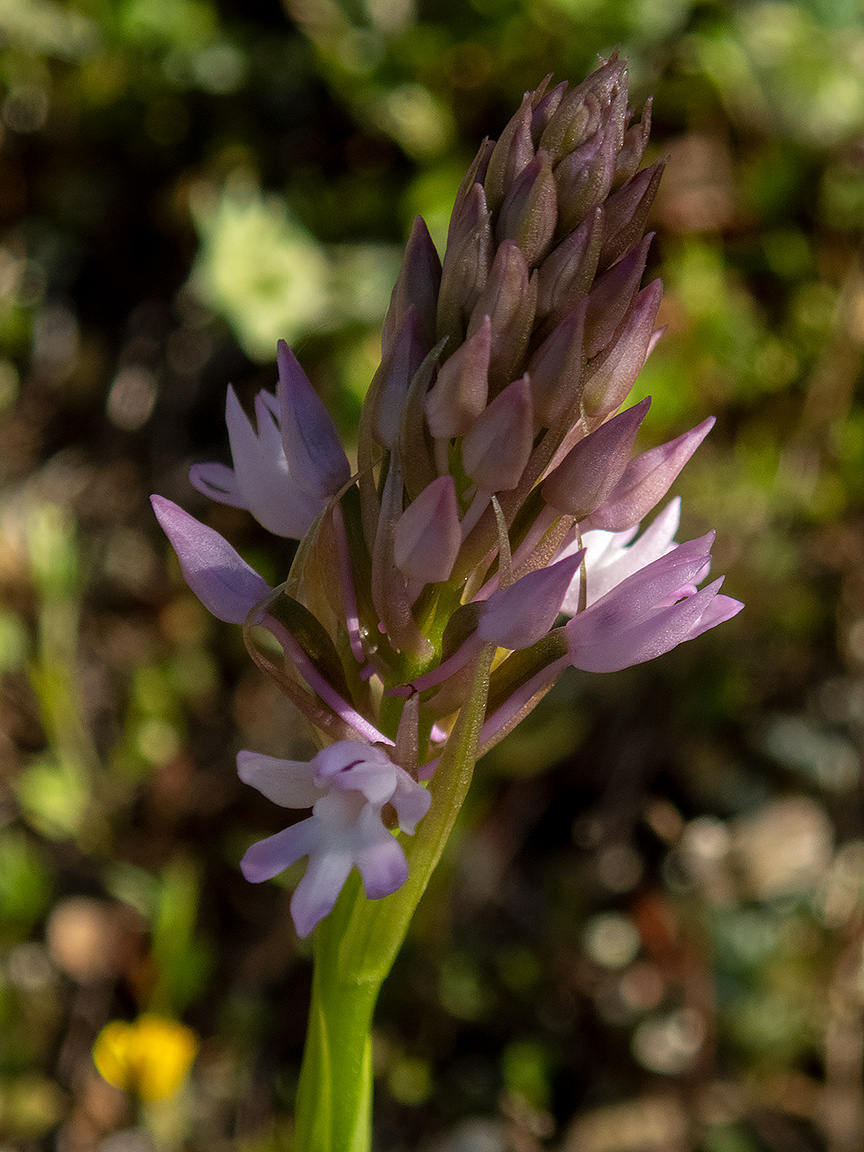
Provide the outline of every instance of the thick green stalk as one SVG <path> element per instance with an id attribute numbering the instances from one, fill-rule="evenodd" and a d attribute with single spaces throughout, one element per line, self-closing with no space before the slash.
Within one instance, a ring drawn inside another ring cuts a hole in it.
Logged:
<path id="1" fill-rule="evenodd" d="M 488 645 L 479 658 L 471 694 L 463 706 L 430 785 L 432 802 L 414 837 L 402 839 L 409 865 L 409 877 L 399 890 L 382 900 L 367 901 L 356 873 L 352 875 L 330 915 L 316 929 L 312 1001 L 297 1104 L 294 1152 L 369 1152 L 371 1145 L 371 1023 L 378 992 L 398 953 L 414 911 L 437 864 L 471 782 L 488 692 L 493 646 Z"/>
<path id="2" fill-rule="evenodd" d="M 317 929 L 314 950 L 314 976 L 305 1051 L 298 1094 L 295 1145 L 296 1152 L 369 1152 L 371 1137 L 371 1021 L 379 986 L 375 981 L 341 979 L 335 960 L 338 956 L 339 938 L 354 902 L 363 898 L 357 878 L 352 876 L 333 911 Z"/>

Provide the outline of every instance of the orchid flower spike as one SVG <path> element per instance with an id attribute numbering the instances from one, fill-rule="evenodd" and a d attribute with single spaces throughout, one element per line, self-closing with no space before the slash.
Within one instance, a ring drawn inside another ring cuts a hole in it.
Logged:
<path id="1" fill-rule="evenodd" d="M 225 409 L 232 464 L 197 463 L 189 477 L 204 495 L 249 510 L 269 532 L 301 540 L 292 567 L 272 589 L 217 532 L 159 496 L 152 502 L 191 589 L 217 618 L 241 625 L 252 655 L 330 744 L 308 764 L 241 752 L 240 777 L 283 806 L 313 809 L 307 818 L 249 849 L 241 867 L 253 882 L 273 876 L 305 855 L 309 862 L 291 905 L 297 929 L 304 936 L 328 913 L 352 868 L 358 868 L 370 900 L 395 891 L 431 839 L 420 836 L 406 851 L 388 827 L 393 812 L 400 831 L 410 835 L 438 789 L 450 797 L 434 766 L 482 753 L 514 727 L 569 665 L 590 673 L 612 672 L 653 658 L 735 616 L 742 604 L 707 583 L 713 535 L 679 544 L 680 500 L 674 497 L 643 531 L 639 525 L 663 498 L 714 422 L 710 418 L 659 447 L 638 445 L 649 400 L 638 395 L 621 410 L 660 334 L 655 325 L 663 289 L 659 279 L 641 287 L 652 236 L 643 232 L 664 164 L 639 169 L 649 137 L 650 103 L 631 126 L 626 62 L 615 54 L 582 83 L 528 91 L 498 140 L 483 142 L 457 193 L 445 249 L 440 257 L 422 219 L 415 221 L 382 332 L 382 359 L 360 411 L 355 472 L 326 408 L 288 345 L 278 342 L 278 389 L 255 396 L 253 423 L 230 388 Z M 264 625 L 282 648 L 278 661 L 255 649 L 252 624 Z M 414 777 L 432 778 L 428 792 Z"/>

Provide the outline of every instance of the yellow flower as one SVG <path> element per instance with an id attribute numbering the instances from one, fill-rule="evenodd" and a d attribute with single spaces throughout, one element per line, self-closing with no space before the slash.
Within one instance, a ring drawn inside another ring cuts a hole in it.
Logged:
<path id="1" fill-rule="evenodd" d="M 153 1101 L 168 1098 L 179 1090 L 198 1051 L 199 1039 L 191 1029 L 174 1021 L 147 1012 L 132 1023 L 113 1021 L 106 1025 L 97 1036 L 92 1053 L 95 1065 L 105 1080 L 122 1090 L 136 1093 L 142 1100 Z"/>

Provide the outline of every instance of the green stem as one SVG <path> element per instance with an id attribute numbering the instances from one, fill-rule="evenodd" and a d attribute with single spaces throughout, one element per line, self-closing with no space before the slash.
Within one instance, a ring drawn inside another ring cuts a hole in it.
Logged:
<path id="1" fill-rule="evenodd" d="M 303 1064 L 298 1094 L 295 1145 L 296 1152 L 369 1152 L 371 1135 L 371 1022 L 379 985 L 372 981 L 346 979 L 340 976 L 337 963 L 339 936 L 354 901 L 363 897 L 353 876 L 333 911 L 319 927 L 315 937 L 313 987 Z"/>
<path id="2" fill-rule="evenodd" d="M 369 1152 L 371 1145 L 371 1023 L 378 992 L 398 953 L 414 911 L 437 864 L 471 782 L 487 698 L 493 649 L 489 644 L 478 659 L 472 693 L 463 706 L 429 788 L 433 800 L 414 837 L 402 839 L 409 865 L 409 878 L 395 893 L 378 901 L 367 901 L 356 873 L 352 875 L 330 915 L 316 929 L 312 999 L 296 1112 L 295 1152 Z"/>

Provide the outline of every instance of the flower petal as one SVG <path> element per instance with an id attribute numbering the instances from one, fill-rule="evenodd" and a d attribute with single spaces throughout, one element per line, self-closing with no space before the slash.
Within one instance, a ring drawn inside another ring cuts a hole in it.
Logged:
<path id="1" fill-rule="evenodd" d="M 382 750 L 358 741 L 340 741 L 320 752 L 315 758 L 315 780 L 319 787 L 337 788 L 342 791 L 358 791 L 370 802 L 380 807 L 390 799 L 396 786 L 396 766 Z"/>
<path id="2" fill-rule="evenodd" d="M 315 853 L 322 843 L 324 830 L 317 817 L 311 816 L 272 836 L 252 844 L 241 860 L 240 866 L 245 878 L 252 883 L 258 883 L 274 877 L 304 856 Z"/>
<path id="3" fill-rule="evenodd" d="M 570 649 L 571 664 L 588 672 L 612 672 L 653 659 L 728 618 L 726 605 L 709 614 L 709 621 L 702 627 L 702 621 L 712 604 L 722 583 L 722 577 L 706 588 L 672 605 L 643 615 L 628 627 L 625 615 L 618 626 L 610 626 L 598 616 L 581 628 L 580 623 L 590 616 L 588 611 L 577 615 L 566 627 Z"/>
<path id="4" fill-rule="evenodd" d="M 744 607 L 744 603 L 726 595 L 718 594 L 713 599 L 699 620 L 692 628 L 687 638 L 692 639 L 737 615 Z"/>
<path id="5" fill-rule="evenodd" d="M 269 586 L 218 533 L 196 520 L 173 502 L 155 494 L 150 500 L 155 514 L 176 552 L 185 578 L 190 588 L 210 612 L 223 621 L 234 623 L 243 623 L 251 609 L 272 590 Z"/>
<path id="6" fill-rule="evenodd" d="M 391 833 L 382 827 L 383 836 L 357 850 L 355 857 L 355 861 L 363 879 L 364 890 L 368 899 L 379 899 L 394 893 L 408 878 L 409 870 L 403 849 Z"/>
<path id="7" fill-rule="evenodd" d="M 317 394 L 287 344 L 280 340 L 277 346 L 279 381 L 277 392 L 280 405 L 280 426 L 289 468 L 296 483 L 324 502 L 335 494 L 350 478 L 350 467 L 331 416 L 323 402 Z"/>
<path id="8" fill-rule="evenodd" d="M 634 540 L 637 530 L 636 526 L 616 534 L 597 529 L 586 532 L 582 537 L 585 553 L 585 566 L 587 574 L 587 606 L 591 606 L 624 580 L 666 555 L 675 548 L 674 536 L 680 521 L 680 497 L 675 497 L 644 532 Z M 562 612 L 572 615 L 578 611 L 581 574 L 577 573 L 562 604 Z M 578 542 L 573 542 L 562 555 L 577 551 Z"/>
<path id="9" fill-rule="evenodd" d="M 348 851 L 328 849 L 311 856 L 305 873 L 294 892 L 290 904 L 291 913 L 298 935 L 302 938 L 307 937 L 318 923 L 331 911 L 354 863 Z"/>
<path id="10" fill-rule="evenodd" d="M 297 540 L 306 533 L 323 506 L 323 501 L 300 488 L 290 474 L 280 432 L 268 405 L 260 392 L 255 401 L 258 430 L 257 435 L 232 389 L 229 385 L 226 406 L 226 417 L 237 488 L 244 501 L 244 505 L 269 532 Z"/>
<path id="11" fill-rule="evenodd" d="M 200 492 L 211 499 L 234 507 L 246 508 L 245 501 L 240 493 L 234 471 L 222 463 L 211 462 L 192 465 L 189 472 L 190 483 Z"/>
<path id="12" fill-rule="evenodd" d="M 295 808 L 312 807 L 322 794 L 322 790 L 314 781 L 314 762 L 303 762 L 282 759 L 242 750 L 237 757 L 237 771 L 241 781 L 255 788 L 273 802 L 284 807 Z"/>
<path id="13" fill-rule="evenodd" d="M 406 834 L 413 835 L 418 822 L 428 811 L 431 804 L 431 794 L 402 769 L 397 767 L 397 788 L 390 800 L 396 812 L 400 829 Z"/>

